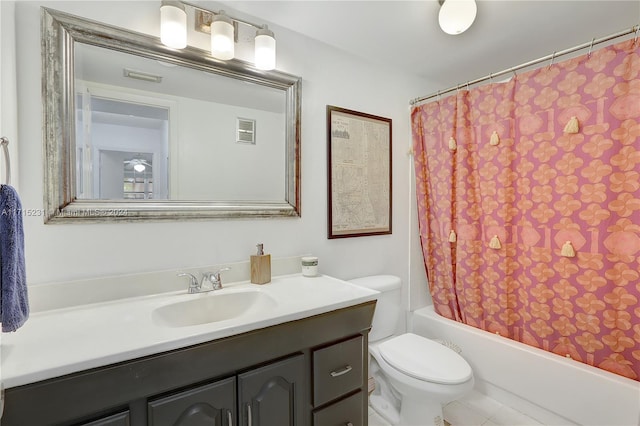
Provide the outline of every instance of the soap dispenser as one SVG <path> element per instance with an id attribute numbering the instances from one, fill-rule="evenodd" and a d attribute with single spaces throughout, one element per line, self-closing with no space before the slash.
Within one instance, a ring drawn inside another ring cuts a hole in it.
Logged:
<path id="1" fill-rule="evenodd" d="M 271 258 L 270 254 L 264 254 L 263 244 L 257 244 L 257 254 L 250 257 L 251 283 L 258 284 L 263 284 L 271 282 Z"/>

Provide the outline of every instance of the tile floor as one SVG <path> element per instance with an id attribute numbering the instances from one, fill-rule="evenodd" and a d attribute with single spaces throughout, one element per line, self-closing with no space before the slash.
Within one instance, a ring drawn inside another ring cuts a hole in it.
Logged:
<path id="1" fill-rule="evenodd" d="M 541 426 L 542 424 L 531 418 L 503 404 L 476 391 L 472 391 L 470 394 L 459 400 L 450 403 L 444 407 L 444 416 L 446 421 L 452 426 Z M 376 413 L 373 409 L 369 408 L 369 426 L 390 426 L 387 422 Z"/>

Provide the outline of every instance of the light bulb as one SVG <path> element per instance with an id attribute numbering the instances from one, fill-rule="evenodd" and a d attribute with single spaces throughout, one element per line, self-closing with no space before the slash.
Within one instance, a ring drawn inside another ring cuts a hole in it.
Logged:
<path id="1" fill-rule="evenodd" d="M 267 25 L 264 25 L 261 29 L 257 30 L 255 40 L 255 64 L 258 69 L 265 70 L 271 70 L 275 68 L 276 62 L 276 41 L 273 32 L 268 29 Z"/>
<path id="2" fill-rule="evenodd" d="M 139 172 L 143 172 L 146 168 L 144 164 L 138 163 L 139 164 L 135 164 L 133 168 L 134 168 L 135 171 Z"/>
<path id="3" fill-rule="evenodd" d="M 473 23 L 476 17 L 477 11 L 477 5 L 475 0 L 445 0 L 441 7 L 439 14 L 439 23 L 442 30 L 447 34 L 456 35 L 466 31 Z"/>
<path id="4" fill-rule="evenodd" d="M 218 59 L 226 60 L 233 59 L 234 55 L 234 28 L 233 21 L 222 10 L 216 15 L 214 17 L 211 26 L 211 52 L 212 56 Z"/>
<path id="5" fill-rule="evenodd" d="M 160 10 L 161 18 L 161 42 L 166 46 L 179 49 L 185 48 L 187 44 L 187 16 L 183 5 L 177 1 L 163 0 Z"/>

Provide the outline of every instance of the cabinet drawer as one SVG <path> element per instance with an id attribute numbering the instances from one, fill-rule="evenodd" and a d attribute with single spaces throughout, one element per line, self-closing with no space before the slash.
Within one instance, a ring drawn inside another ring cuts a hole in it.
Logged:
<path id="1" fill-rule="evenodd" d="M 353 395 L 316 412 L 313 415 L 313 422 L 314 426 L 364 426 L 364 409 L 363 392 L 361 391 Z"/>
<path id="2" fill-rule="evenodd" d="M 361 387 L 363 383 L 363 337 L 359 336 L 321 349 L 313 351 L 313 405 L 317 407 Z"/>

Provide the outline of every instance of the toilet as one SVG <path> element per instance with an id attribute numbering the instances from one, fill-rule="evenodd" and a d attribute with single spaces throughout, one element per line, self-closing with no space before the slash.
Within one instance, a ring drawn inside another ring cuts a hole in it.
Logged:
<path id="1" fill-rule="evenodd" d="M 370 405 L 383 417 L 394 426 L 426 426 L 430 425 L 443 426 L 444 422 L 442 411 L 443 404 L 458 399 L 473 388 L 474 378 L 470 365 L 457 352 L 442 344 L 412 333 L 394 335 L 402 311 L 401 296 L 401 279 L 390 275 L 379 275 L 353 279 L 351 283 L 381 292 L 377 301 L 371 330 L 369 336 L 369 373 L 375 382 L 375 388 L 369 397 Z"/>

